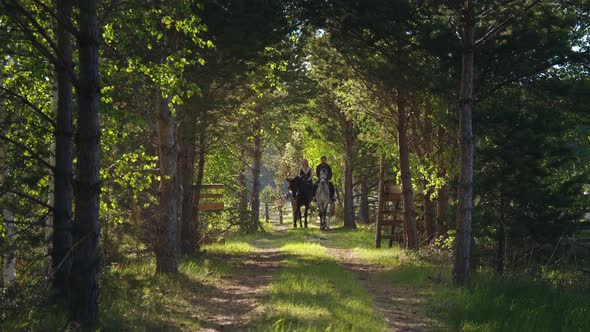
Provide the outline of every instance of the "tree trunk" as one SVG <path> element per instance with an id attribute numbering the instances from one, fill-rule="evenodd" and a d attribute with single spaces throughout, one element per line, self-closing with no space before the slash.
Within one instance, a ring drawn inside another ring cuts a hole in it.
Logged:
<path id="1" fill-rule="evenodd" d="M 460 139 L 460 168 L 456 225 L 455 258 L 453 272 L 453 280 L 456 284 L 463 285 L 469 278 L 469 266 L 470 256 L 473 197 L 472 181 L 473 177 L 473 144 L 472 121 L 474 72 L 474 35 L 475 25 L 474 0 L 468 0 L 462 33 L 462 67 L 460 101 L 460 121 L 459 125 Z"/>
<path id="2" fill-rule="evenodd" d="M 379 231 L 379 227 L 380 223 L 383 218 L 383 209 L 385 205 L 384 197 L 385 189 L 385 172 L 386 172 L 385 168 L 386 158 L 383 152 L 380 157 L 379 176 L 379 184 L 378 205 L 376 217 L 376 223 L 375 221 L 377 231 L 375 240 L 376 242 L 376 248 L 380 248 L 381 244 Z"/>
<path id="3" fill-rule="evenodd" d="M 100 167 L 99 163 L 100 135 L 98 107 L 99 99 L 98 50 L 98 28 L 96 6 L 96 0 L 80 1 L 79 10 L 79 71 L 77 137 L 77 175 L 75 201 L 75 221 L 73 225 L 74 249 L 71 277 L 71 305 L 72 319 L 80 323 L 83 329 L 89 329 L 98 323 L 98 284 L 99 252 L 98 243 L 100 234 L 99 219 L 100 187 Z"/>
<path id="4" fill-rule="evenodd" d="M 503 222 L 500 222 L 499 227 L 497 230 L 497 253 L 496 270 L 497 274 L 502 275 L 504 274 L 505 258 L 505 227 Z"/>
<path id="5" fill-rule="evenodd" d="M 203 117 L 201 124 L 199 136 L 199 145 L 197 173 L 196 188 L 201 188 L 203 182 L 205 161 L 206 161 L 207 125 L 207 112 L 204 112 Z M 199 217 L 200 211 L 198 205 L 199 199 L 196 206 L 193 206 L 193 220 L 197 221 L 194 227 L 194 233 L 196 238 L 201 238 L 201 232 L 200 230 L 203 225 L 201 223 Z M 196 248 L 198 251 L 199 247 L 197 242 Z"/>
<path id="6" fill-rule="evenodd" d="M 511 229 L 510 224 L 505 222 L 504 227 L 504 237 L 505 235 L 504 244 L 504 270 L 506 271 L 510 271 L 513 265 L 514 261 L 514 257 L 512 252 Z"/>
<path id="7" fill-rule="evenodd" d="M 344 120 L 344 146 L 345 150 L 344 157 L 344 228 L 356 229 L 354 209 L 353 188 L 353 182 L 352 161 L 353 155 L 354 133 L 353 124 L 351 120 Z"/>
<path id="8" fill-rule="evenodd" d="M 257 119 L 254 124 L 253 128 L 254 140 L 253 160 L 252 179 L 253 183 L 252 190 L 251 202 L 252 208 L 251 225 L 250 226 L 252 231 L 258 230 L 259 224 L 260 192 L 260 177 L 261 167 L 262 147 L 261 124 L 261 120 Z"/>
<path id="9" fill-rule="evenodd" d="M 402 93 L 398 93 L 397 103 L 398 117 L 397 130 L 398 128 L 398 140 L 402 191 L 404 206 L 404 229 L 407 239 L 406 248 L 414 250 L 417 250 L 419 245 L 418 241 L 416 219 L 414 204 L 414 198 L 409 159 L 409 150 L 407 136 L 407 131 L 406 127 L 407 123 L 406 106 L 407 108 L 405 97 Z"/>
<path id="10" fill-rule="evenodd" d="M 500 275 L 504 274 L 507 261 L 506 262 L 507 246 L 507 228 L 505 223 L 504 208 L 504 195 L 501 191 L 500 196 L 499 217 L 498 215 L 499 226 L 497 230 L 497 257 L 496 272 Z"/>
<path id="11" fill-rule="evenodd" d="M 424 220 L 426 228 L 427 238 L 427 243 L 430 244 L 434 240 L 436 233 L 436 226 L 434 212 L 434 203 L 431 198 L 431 196 L 433 193 L 433 188 L 429 188 L 424 195 Z M 424 179 L 424 186 L 426 189 L 428 182 Z"/>
<path id="12" fill-rule="evenodd" d="M 16 260 L 14 254 L 14 238 L 15 234 L 14 215 L 10 208 L 2 208 L 2 214 L 5 231 L 4 237 L 7 245 L 7 250 L 3 253 L 2 257 L 3 263 L 3 270 L 2 287 L 10 287 L 15 285 L 16 279 L 15 270 L 15 266 Z M 11 195 L 6 195 L 5 199 L 9 199 Z"/>
<path id="13" fill-rule="evenodd" d="M 197 98 L 193 98 L 189 104 L 184 106 L 182 110 L 182 118 L 179 127 L 180 138 L 179 140 L 178 163 L 178 176 L 183 190 L 182 199 L 182 216 L 181 221 L 180 244 L 182 253 L 189 254 L 193 253 L 196 249 L 197 238 L 196 237 L 195 227 L 196 223 L 193 214 L 193 202 L 192 198 L 193 192 L 193 183 L 195 159 L 196 139 L 196 127 L 195 110 Z"/>
<path id="14" fill-rule="evenodd" d="M 53 267 L 52 258 L 53 248 L 52 241 L 53 241 L 54 211 L 53 210 L 49 212 L 47 218 L 45 232 L 44 236 L 45 250 L 44 268 L 46 280 L 52 280 L 53 276 Z M 57 72 L 56 77 L 52 82 L 51 99 L 51 107 L 52 113 L 57 117 L 58 109 L 58 97 Z M 47 205 L 55 208 L 55 171 L 49 179 Z M 49 158 L 49 164 L 55 169 L 56 160 L 55 159 L 56 149 L 55 134 L 51 141 L 51 147 L 50 145 L 51 154 Z M 69 282 L 68 284 L 68 290 L 69 288 Z"/>
<path id="15" fill-rule="evenodd" d="M 240 198 L 238 208 L 240 216 L 240 222 L 245 224 L 247 220 L 248 198 L 248 192 L 246 172 L 247 164 L 246 159 L 247 157 L 246 148 L 242 147 L 240 155 L 242 160 L 241 163 L 238 178 L 238 183 L 241 190 L 240 194 Z"/>
<path id="16" fill-rule="evenodd" d="M 15 263 L 14 250 L 13 246 L 15 229 L 14 228 L 14 215 L 9 206 L 11 196 L 8 192 L 4 197 L 0 196 L 0 203 L 2 203 L 1 216 L 3 220 L 4 234 L 1 239 L 7 243 L 6 250 L 2 255 L 2 268 L 3 270 L 1 288 L 10 287 L 14 285 L 16 280 L 15 269 Z M 0 186 L 4 186 L 9 176 L 9 168 L 4 143 L 0 147 Z M 0 99 L 0 125 L 5 123 L 6 110 L 4 108 L 4 101 Z M 5 137 L 6 134 L 6 127 L 2 126 L 0 129 L 0 134 Z M 0 76 L 0 85 L 4 85 L 2 79 Z"/>
<path id="17" fill-rule="evenodd" d="M 177 132 L 176 128 L 177 122 L 172 112 L 169 98 L 165 100 L 161 91 L 156 91 L 156 116 L 158 132 L 158 153 L 160 170 L 159 207 L 157 239 L 154 246 L 156 257 L 156 273 L 178 273 L 178 257 L 180 253 L 180 242 L 182 203 L 183 192 L 179 176 Z M 175 27 L 171 26 L 165 33 L 165 44 L 168 52 L 176 51 L 177 36 Z"/>
<path id="18" fill-rule="evenodd" d="M 425 192 L 423 192 L 424 206 L 424 219 L 427 239 L 427 244 L 431 244 L 435 238 L 436 234 L 436 226 L 434 210 L 434 202 L 432 199 L 432 194 L 434 193 L 434 189 L 429 187 L 429 181 L 425 178 L 423 178 L 423 188 Z M 429 167 L 429 162 L 427 160 L 429 156 L 433 157 L 433 150 L 432 148 L 433 142 L 432 138 L 433 134 L 433 128 L 431 115 L 432 111 L 430 105 L 429 105 L 424 108 L 424 127 L 422 136 L 423 136 L 422 142 L 423 144 L 421 160 L 424 166 Z"/>
<path id="19" fill-rule="evenodd" d="M 444 178 L 445 184 L 437 190 L 437 206 L 436 229 L 436 236 L 439 237 L 445 235 L 447 230 L 448 224 L 449 196 L 447 180 L 446 178 L 447 172 L 443 150 L 447 144 L 446 133 L 444 127 L 440 126 L 438 130 L 438 165 L 439 169 L 438 174 L 438 178 Z"/>
<path id="20" fill-rule="evenodd" d="M 445 234 L 448 226 L 448 221 L 447 217 L 449 206 L 449 199 L 448 186 L 449 185 L 445 184 L 438 190 L 437 195 L 437 211 L 436 226 L 436 230 L 437 238 Z"/>
<path id="21" fill-rule="evenodd" d="M 175 122 L 171 110 L 167 101 L 163 99 L 160 92 L 158 90 L 156 97 L 158 136 L 159 149 L 158 150 L 160 170 L 160 186 L 159 190 L 160 210 L 158 218 L 157 237 L 154 244 L 156 259 L 156 273 L 176 273 L 178 270 L 178 260 L 177 255 L 178 251 L 177 232 L 179 205 L 177 184 L 179 180 L 177 176 L 177 162 L 178 148 L 176 143 Z"/>
<path id="22" fill-rule="evenodd" d="M 369 209 L 369 189 L 367 181 L 367 177 L 366 174 L 362 174 L 360 178 L 360 205 L 359 218 L 360 222 L 366 224 L 370 224 Z"/>
<path id="23" fill-rule="evenodd" d="M 52 248 L 51 254 L 52 258 L 53 287 L 60 298 L 69 299 L 70 275 L 72 264 L 71 256 L 72 238 L 72 228 L 73 170 L 73 162 L 72 135 L 73 131 L 72 118 L 72 82 L 69 75 L 72 68 L 72 42 L 70 34 L 62 22 L 62 20 L 70 21 L 73 3 L 71 0 L 57 0 L 57 10 L 61 18 L 57 23 L 57 39 L 58 47 L 61 53 L 61 61 L 63 65 L 55 66 L 57 81 L 57 105 L 55 139 L 54 201 Z"/>
<path id="24" fill-rule="evenodd" d="M 10 287 L 16 282 L 15 267 L 15 259 L 13 250 L 14 224 L 14 217 L 13 212 L 10 208 L 11 194 L 7 193 L 3 196 L 0 191 L 0 217 L 2 217 L 4 226 L 4 235 L 0 236 L 0 240 L 6 241 L 6 251 L 2 253 L 2 278 L 0 286 L 5 287 Z M 4 188 L 6 182 L 9 176 L 9 168 L 7 153 L 5 149 L 6 146 L 3 142 L 0 146 L 0 187 Z M 7 113 L 5 106 L 4 99 L 0 97 L 0 135 L 6 136 L 7 132 Z M 0 75 L 0 87 L 4 87 L 4 79 Z"/>

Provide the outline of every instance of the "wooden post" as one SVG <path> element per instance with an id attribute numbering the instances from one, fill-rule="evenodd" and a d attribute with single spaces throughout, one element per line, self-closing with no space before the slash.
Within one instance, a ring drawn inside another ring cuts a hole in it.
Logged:
<path id="1" fill-rule="evenodd" d="M 389 241 L 389 248 L 392 248 L 394 239 L 395 232 L 395 220 L 397 220 L 398 211 L 400 210 L 400 201 L 396 202 L 394 202 L 390 203 L 393 210 L 391 214 L 391 216 L 394 221 L 394 222 L 391 226 L 391 229 Z M 389 193 L 386 188 L 387 195 Z"/>
<path id="2" fill-rule="evenodd" d="M 378 206 L 376 222 L 376 248 L 380 248 L 381 244 L 381 223 L 383 216 L 384 199 L 385 187 L 385 155 L 383 152 L 380 159 L 379 178 L 379 183 Z"/>

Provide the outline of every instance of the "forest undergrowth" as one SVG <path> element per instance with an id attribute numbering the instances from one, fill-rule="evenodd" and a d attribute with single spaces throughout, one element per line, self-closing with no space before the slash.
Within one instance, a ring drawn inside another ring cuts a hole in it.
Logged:
<path id="1" fill-rule="evenodd" d="M 322 232 L 314 225 L 307 230 L 267 224 L 270 230 L 264 233 L 244 234 L 230 234 L 222 244 L 205 245 L 199 253 L 184 257 L 178 275 L 153 275 L 155 260 L 151 257 L 133 256 L 112 264 L 102 273 L 100 301 L 101 315 L 101 331 L 162 329 L 184 331 L 204 330 L 303 331 L 379 331 L 396 330 L 398 322 L 387 320 L 383 313 L 409 308 L 417 314 L 412 319 L 425 320 L 415 330 L 501 331 L 584 331 L 590 329 L 590 305 L 587 301 L 590 291 L 585 287 L 568 287 L 522 276 L 498 277 L 487 271 L 477 272 L 468 287 L 454 287 L 451 282 L 449 253 L 427 248 L 417 253 L 408 252 L 398 247 L 375 249 L 372 228 L 362 227 L 357 230 L 345 230 L 337 225 L 330 231 Z M 66 330 L 65 312 L 53 307 L 31 308 L 26 312 L 8 314 L 2 324 L 2 330 Z M 375 292 L 386 294 L 383 301 L 375 296 Z M 350 264 L 358 264 L 359 270 L 348 268 Z M 418 297 L 423 300 L 417 302 L 407 296 Z"/>

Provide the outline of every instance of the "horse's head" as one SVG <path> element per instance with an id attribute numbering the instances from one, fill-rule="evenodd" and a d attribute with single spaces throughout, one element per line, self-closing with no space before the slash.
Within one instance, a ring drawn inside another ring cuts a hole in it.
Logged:
<path id="1" fill-rule="evenodd" d="M 301 177 L 297 176 L 292 179 L 287 179 L 288 184 L 288 188 L 291 192 L 293 197 L 295 197 L 299 189 L 299 184 L 300 178 Z"/>
<path id="2" fill-rule="evenodd" d="M 327 175 L 328 177 L 327 170 L 324 168 L 323 167 L 320 171 L 319 177 L 320 183 L 324 183 L 327 182 Z"/>

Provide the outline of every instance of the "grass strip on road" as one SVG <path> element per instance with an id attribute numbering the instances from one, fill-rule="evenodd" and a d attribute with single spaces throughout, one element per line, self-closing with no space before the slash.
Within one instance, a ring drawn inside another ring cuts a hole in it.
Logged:
<path id="1" fill-rule="evenodd" d="M 307 242 L 288 242 L 282 246 L 282 250 L 288 257 L 285 261 L 285 267 L 281 269 L 270 285 L 270 298 L 265 310 L 265 315 L 257 326 L 256 330 L 267 331 L 387 331 L 387 326 L 382 315 L 375 309 L 372 298 L 358 283 L 354 275 L 337 264 L 320 244 Z M 313 235 L 316 231 L 301 231 Z"/>

